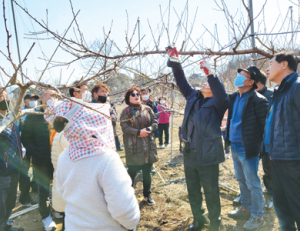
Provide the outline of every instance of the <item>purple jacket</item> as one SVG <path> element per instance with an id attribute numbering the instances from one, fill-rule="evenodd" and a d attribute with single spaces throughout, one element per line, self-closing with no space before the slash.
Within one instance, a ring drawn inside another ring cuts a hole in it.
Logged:
<path id="1" fill-rule="evenodd" d="M 169 120 L 171 113 L 170 111 L 166 112 L 163 112 L 158 115 L 160 115 L 158 120 L 158 124 L 165 124 L 169 123 Z M 157 106 L 158 112 L 164 111 L 166 109 L 164 109 L 159 105 Z M 164 106 L 167 107 L 169 106 L 165 104 Z"/>

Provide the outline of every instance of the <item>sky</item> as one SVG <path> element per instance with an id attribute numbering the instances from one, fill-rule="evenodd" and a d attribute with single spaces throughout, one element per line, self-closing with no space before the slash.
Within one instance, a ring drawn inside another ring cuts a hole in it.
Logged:
<path id="1" fill-rule="evenodd" d="M 103 41 L 103 27 L 108 32 L 112 24 L 111 38 L 122 50 L 126 50 L 125 33 L 128 25 L 130 37 L 138 17 L 140 21 L 141 36 L 146 36 L 141 42 L 141 49 L 153 49 L 154 45 L 148 23 L 148 19 L 156 38 L 158 37 L 157 25 L 161 25 L 160 5 L 165 24 L 168 24 L 168 10 L 169 0 L 115 0 L 111 1 L 97 0 L 84 1 L 80 0 L 72 0 L 74 12 L 80 11 L 77 21 L 88 45 L 92 45 L 95 40 Z M 174 40 L 179 20 L 176 14 L 180 15 L 184 11 L 183 21 L 188 20 L 186 28 L 190 29 L 198 6 L 198 8 L 189 46 L 191 47 L 198 37 L 207 29 L 214 33 L 215 24 L 218 29 L 218 36 L 222 44 L 228 44 L 227 22 L 223 12 L 217 11 L 217 6 L 213 0 L 188 0 L 188 11 L 184 10 L 187 2 L 183 0 L 171 0 L 169 27 L 170 31 L 170 44 Z M 50 39 L 50 34 L 45 33 L 40 35 L 28 35 L 33 32 L 45 31 L 14 3 L 16 21 L 21 57 L 25 56 L 33 42 L 37 42 L 23 66 L 23 70 L 32 79 L 37 80 L 40 76 L 47 63 L 44 59 L 49 59 L 57 46 L 57 42 Z M 70 24 L 73 18 L 69 0 L 15 0 L 21 5 L 27 9 L 33 17 L 48 24 L 50 29 L 62 35 Z M 267 0 L 264 12 L 255 21 L 255 32 L 271 32 L 277 18 L 280 26 L 285 19 L 288 12 L 289 6 L 293 6 L 293 15 L 296 27 L 298 19 L 298 7 L 288 0 Z M 87 71 L 82 68 L 82 63 L 78 62 L 69 66 L 51 68 L 45 71 L 42 81 L 57 83 L 60 75 L 62 76 L 61 83 L 65 83 L 73 71 L 70 82 L 80 78 Z M 10 40 L 10 47 L 13 59 L 18 64 L 18 60 L 11 5 L 11 0 L 4 0 L 6 8 L 6 14 L 8 29 L 12 36 Z M 240 0 L 225 0 L 229 10 L 237 19 L 244 15 L 245 11 Z M 0 50 L 7 54 L 6 46 L 7 42 L 3 17 L 0 17 Z M 53 61 L 67 62 L 73 58 L 60 48 L 54 56 Z M 200 43 L 206 47 L 217 49 L 217 45 L 207 31 Z M 12 73 L 13 68 L 0 53 L 0 64 L 8 73 Z M 254 10 L 254 17 L 258 14 L 264 4 L 264 0 L 253 0 Z M 178 33 L 178 37 L 174 45 L 180 47 L 184 38 L 185 30 L 182 26 Z M 75 40 L 74 30 L 78 30 L 74 23 L 65 37 Z M 169 42 L 165 32 L 161 38 L 160 49 L 164 49 Z M 288 13 L 287 22 L 281 31 L 289 31 L 288 22 L 290 16 Z M 1 85 L 8 80 L 1 72 L 0 79 Z M 133 39 L 133 44 L 138 43 L 138 33 L 136 32 Z M 160 59 L 153 59 L 152 64 L 158 62 L 164 62 L 164 56 Z M 261 23 L 263 15 L 265 17 L 266 31 Z M 37 40 L 37 38 L 48 38 L 45 40 Z M 0 15 L 4 15 L 1 7 Z M 198 49 L 193 46 L 193 50 Z"/>

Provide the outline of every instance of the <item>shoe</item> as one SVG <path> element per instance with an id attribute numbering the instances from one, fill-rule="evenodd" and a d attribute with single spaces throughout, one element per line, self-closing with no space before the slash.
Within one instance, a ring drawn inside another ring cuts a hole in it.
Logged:
<path id="1" fill-rule="evenodd" d="M 268 196 L 265 201 L 264 204 L 265 209 L 272 209 L 274 206 L 273 201 L 273 197 L 272 196 Z"/>
<path id="2" fill-rule="evenodd" d="M 165 147 L 168 147 L 168 144 L 165 144 Z"/>
<path id="3" fill-rule="evenodd" d="M 154 199 L 150 196 L 148 197 L 144 197 L 144 201 L 146 201 L 148 205 L 154 205 L 155 203 Z"/>
<path id="4" fill-rule="evenodd" d="M 205 224 L 201 224 L 198 222 L 192 222 L 194 223 L 190 225 L 188 230 L 193 231 L 198 231 L 202 230 L 202 229 L 204 225 Z"/>
<path id="5" fill-rule="evenodd" d="M 266 225 L 266 221 L 265 223 L 263 216 L 261 219 L 252 217 L 250 217 L 250 219 L 244 224 L 243 228 L 246 230 L 256 230 Z"/>
<path id="6" fill-rule="evenodd" d="M 38 201 L 33 199 L 31 199 L 26 202 L 22 203 L 20 202 L 23 207 L 29 207 L 33 205 L 38 204 Z"/>
<path id="7" fill-rule="evenodd" d="M 161 144 L 159 144 L 159 148 L 162 149 L 163 147 L 163 145 Z"/>
<path id="8" fill-rule="evenodd" d="M 63 217 L 62 213 L 58 212 L 55 211 L 54 217 L 58 219 L 62 219 L 64 216 Z"/>
<path id="9" fill-rule="evenodd" d="M 249 219 L 251 215 L 250 212 L 247 211 L 244 207 L 245 206 L 241 206 L 238 210 L 233 210 L 235 211 L 228 212 L 228 216 L 235 219 L 240 218 L 242 218 Z"/>
<path id="10" fill-rule="evenodd" d="M 233 200 L 233 205 L 240 205 L 241 203 L 241 196 L 239 195 L 238 197 Z"/>
<path id="11" fill-rule="evenodd" d="M 12 226 L 14 222 L 14 220 L 7 220 L 6 223 L 6 225 L 12 227 Z"/>
<path id="12" fill-rule="evenodd" d="M 230 153 L 226 153 L 225 155 L 225 159 L 229 159 L 230 157 Z"/>
<path id="13" fill-rule="evenodd" d="M 199 223 L 199 221 L 194 221 L 193 224 L 190 225 L 188 230 L 193 231 L 199 231 L 203 229 L 204 225 L 209 223 L 206 217 L 204 216 L 202 216 L 202 218 Z"/>
<path id="14" fill-rule="evenodd" d="M 121 152 L 124 151 L 124 150 L 120 148 L 121 149 L 117 149 L 117 152 Z"/>
<path id="15" fill-rule="evenodd" d="M 51 231 L 55 228 L 57 227 L 56 224 L 52 219 L 51 215 L 48 216 L 48 217 L 42 220 L 44 229 L 46 230 L 44 231 Z"/>

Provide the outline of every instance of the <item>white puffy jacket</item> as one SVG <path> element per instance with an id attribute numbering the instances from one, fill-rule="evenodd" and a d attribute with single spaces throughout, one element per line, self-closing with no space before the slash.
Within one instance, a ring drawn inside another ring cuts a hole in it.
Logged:
<path id="1" fill-rule="evenodd" d="M 67 203 L 65 210 L 66 215 L 65 220 L 66 231 L 118 231 L 135 229 L 139 221 L 140 217 L 139 205 L 135 196 L 133 187 L 131 187 L 132 182 L 118 154 L 112 150 L 107 150 L 106 152 L 74 161 L 70 159 L 68 147 L 60 156 L 58 160 L 56 182 L 57 191 Z"/>
<path id="2" fill-rule="evenodd" d="M 51 158 L 54 169 L 53 179 L 52 196 L 52 206 L 55 211 L 60 212 L 65 212 L 65 209 L 66 203 L 62 198 L 57 192 L 56 187 L 56 175 L 57 165 L 58 159 L 60 155 L 69 144 L 67 140 L 63 134 L 63 132 L 59 133 L 56 133 L 53 140 L 51 154 Z"/>

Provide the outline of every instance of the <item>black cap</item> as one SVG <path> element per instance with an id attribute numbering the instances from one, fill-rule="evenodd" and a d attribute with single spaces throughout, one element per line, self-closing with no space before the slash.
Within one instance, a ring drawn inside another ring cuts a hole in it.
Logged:
<path id="1" fill-rule="evenodd" d="M 250 77 L 253 81 L 254 79 L 254 83 L 253 85 L 255 89 L 259 87 L 257 87 L 257 82 L 259 82 L 261 75 L 262 75 L 259 69 L 255 66 L 250 66 L 246 69 L 240 69 L 239 67 L 238 72 L 239 74 L 241 71 L 245 71 L 249 73 L 250 73 Z"/>
<path id="2" fill-rule="evenodd" d="M 27 99 L 33 98 L 37 100 L 39 99 L 39 96 L 31 94 L 26 94 L 24 98 L 24 101 Z"/>

